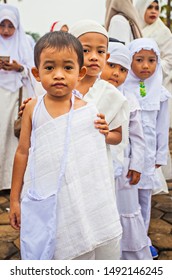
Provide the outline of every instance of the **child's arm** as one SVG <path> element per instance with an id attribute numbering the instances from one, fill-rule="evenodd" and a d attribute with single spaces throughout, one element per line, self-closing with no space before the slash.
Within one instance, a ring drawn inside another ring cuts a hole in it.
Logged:
<path id="1" fill-rule="evenodd" d="M 98 130 L 99 128 L 99 132 L 105 135 L 105 140 L 107 144 L 116 145 L 120 143 L 122 139 L 122 130 L 121 126 L 113 130 L 109 131 L 109 127 L 105 119 L 105 118 L 104 114 L 99 114 L 97 115 L 100 119 L 95 120 L 95 126 Z"/>
<path id="2" fill-rule="evenodd" d="M 144 159 L 145 145 L 143 131 L 141 119 L 141 114 L 140 110 L 134 110 L 136 111 L 130 113 L 129 132 L 130 151 L 129 158 L 130 156 L 129 169 L 127 176 L 127 178 L 130 178 L 130 184 L 133 185 L 137 184 L 139 182 L 142 170 L 143 170 L 144 164 Z"/>
<path id="3" fill-rule="evenodd" d="M 28 98 L 24 100 L 20 107 L 20 110 L 18 114 L 20 118 L 21 116 L 22 118 L 23 113 L 27 103 L 31 100 L 32 100 L 32 98 Z"/>
<path id="4" fill-rule="evenodd" d="M 25 109 L 25 110 L 23 114 L 21 132 L 18 146 L 15 155 L 13 167 L 12 182 L 10 198 L 10 222 L 12 227 L 16 229 L 20 229 L 20 196 L 22 188 L 24 175 L 27 163 L 30 144 L 30 138 L 32 125 L 31 124 L 31 117 L 33 108 L 33 104 L 29 104 Z"/>
<path id="5" fill-rule="evenodd" d="M 157 168 L 161 166 L 162 165 L 166 165 L 167 163 L 167 153 L 168 149 L 169 133 L 169 123 L 168 104 L 168 100 L 165 101 L 160 103 L 160 110 L 158 111 L 157 122 L 156 131 L 157 139 L 157 143 L 156 147 L 157 147 L 156 157 L 156 161 L 155 163 Z"/>

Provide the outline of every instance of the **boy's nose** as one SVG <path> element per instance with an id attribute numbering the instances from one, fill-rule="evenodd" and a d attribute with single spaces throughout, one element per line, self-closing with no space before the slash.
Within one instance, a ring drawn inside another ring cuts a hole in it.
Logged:
<path id="1" fill-rule="evenodd" d="M 95 61 L 96 59 L 97 61 L 97 56 L 95 52 L 91 54 L 90 59 L 91 60 Z"/>
<path id="2" fill-rule="evenodd" d="M 113 75 L 117 77 L 119 76 L 119 71 L 118 70 L 114 70 Z"/>
<path id="3" fill-rule="evenodd" d="M 63 79 L 64 77 L 63 71 L 59 70 L 55 70 L 57 71 L 54 71 L 54 78 L 57 79 Z"/>

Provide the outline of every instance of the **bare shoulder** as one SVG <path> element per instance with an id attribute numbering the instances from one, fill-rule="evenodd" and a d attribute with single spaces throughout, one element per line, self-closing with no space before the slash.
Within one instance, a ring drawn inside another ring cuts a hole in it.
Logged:
<path id="1" fill-rule="evenodd" d="M 29 114 L 31 117 L 35 106 L 37 102 L 37 98 L 35 98 L 31 100 L 27 103 L 25 108 L 23 112 L 23 115 L 28 114 Z"/>
<path id="2" fill-rule="evenodd" d="M 88 105 L 86 104 L 88 103 L 83 100 L 77 97 L 75 97 L 74 109 L 77 109 L 82 107 L 86 105 Z"/>

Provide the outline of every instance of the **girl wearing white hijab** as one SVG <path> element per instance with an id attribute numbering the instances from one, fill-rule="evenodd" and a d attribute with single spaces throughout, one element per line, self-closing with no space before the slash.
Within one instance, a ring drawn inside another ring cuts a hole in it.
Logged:
<path id="1" fill-rule="evenodd" d="M 151 208 L 151 196 L 153 192 L 157 192 L 157 189 L 162 187 L 158 175 L 157 177 L 156 169 L 162 165 L 166 165 L 167 161 L 168 141 L 168 129 L 169 125 L 168 114 L 168 103 L 169 93 L 162 85 L 162 71 L 160 59 L 160 53 L 156 43 L 153 39 L 141 38 L 133 41 L 128 45 L 132 56 L 132 64 L 124 86 L 125 91 L 133 92 L 138 99 L 141 109 L 142 124 L 143 128 L 145 142 L 144 167 L 140 180 L 138 184 L 139 190 L 139 202 L 141 206 L 141 210 L 147 232 L 149 227 Z M 154 249 L 149 238 L 148 237 L 151 253 L 153 248 L 153 257 L 158 256 Z"/>
<path id="2" fill-rule="evenodd" d="M 108 31 L 109 35 L 109 37 L 115 38 L 123 42 L 126 44 L 132 41 L 133 39 L 142 37 L 141 32 L 139 26 L 139 20 L 136 9 L 134 7 L 132 3 L 132 0 L 106 0 L 106 8 L 105 23 L 105 27 Z"/>
<path id="3" fill-rule="evenodd" d="M 114 174 L 118 209 L 123 230 L 123 233 L 121 241 L 121 260 L 147 260 L 152 259 L 148 244 L 147 235 L 138 199 L 138 188 L 134 185 L 138 183 L 144 164 L 144 152 L 145 146 L 141 118 L 141 110 L 136 97 L 132 92 L 125 92 L 123 88 L 124 83 L 131 65 L 131 58 L 129 49 L 121 43 L 110 42 L 108 50 L 110 54 L 110 56 L 102 72 L 101 77 L 118 88 L 121 92 L 127 98 L 130 108 L 129 133 L 129 142 L 128 147 L 124 149 L 121 142 L 117 147 L 111 145 L 112 152 L 114 156 Z M 124 153 L 124 157 L 122 158 L 122 153 Z"/>
<path id="4" fill-rule="evenodd" d="M 0 74 L 0 95 L 1 93 L 0 111 L 1 115 L 0 120 L 1 133 L 0 140 L 0 189 L 10 189 L 11 183 L 12 165 L 15 151 L 19 140 L 14 135 L 14 121 L 17 117 L 18 111 L 19 87 L 24 87 L 25 89 L 23 93 L 25 98 L 34 94 L 33 87 L 29 70 L 34 66 L 32 49 L 29 45 L 28 40 L 21 26 L 18 9 L 8 4 L 1 4 L 0 7 Z M 9 61 L 4 61 L 5 57 L 9 57 Z"/>
<path id="5" fill-rule="evenodd" d="M 161 10 L 160 1 L 144 0 L 135 0 L 134 4 L 139 14 L 140 24 L 143 36 L 143 37 L 152 38 L 156 41 L 160 50 L 162 68 L 163 72 L 163 84 L 172 95 L 172 37 L 172 33 L 162 21 L 159 17 L 160 11 Z M 172 178 L 172 172 L 170 152 L 168 152 L 168 165 L 162 168 L 165 178 L 168 179 Z M 172 102 L 170 98 L 169 103 L 170 126 L 172 128 Z"/>

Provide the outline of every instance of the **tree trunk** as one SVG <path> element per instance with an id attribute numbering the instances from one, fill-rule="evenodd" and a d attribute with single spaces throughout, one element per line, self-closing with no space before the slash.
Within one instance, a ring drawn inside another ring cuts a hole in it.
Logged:
<path id="1" fill-rule="evenodd" d="M 166 12 L 167 18 L 167 27 L 170 28 L 171 22 L 170 16 L 171 12 L 171 0 L 168 0 L 167 3 L 167 14 Z"/>

